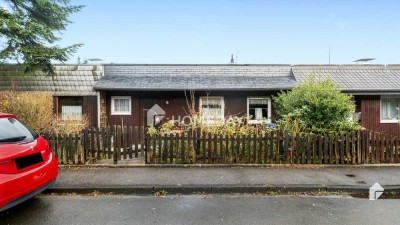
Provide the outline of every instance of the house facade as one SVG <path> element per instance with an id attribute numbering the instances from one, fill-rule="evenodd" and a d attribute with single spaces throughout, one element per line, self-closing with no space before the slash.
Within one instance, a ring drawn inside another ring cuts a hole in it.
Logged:
<path id="1" fill-rule="evenodd" d="M 33 91 L 43 91 L 52 93 L 54 102 L 54 113 L 61 117 L 72 115 L 88 115 L 92 126 L 103 127 L 109 125 L 140 126 L 148 126 L 156 121 L 161 123 L 168 120 L 180 121 L 186 118 L 194 108 L 199 116 L 213 120 L 225 120 L 231 116 L 251 116 L 249 123 L 274 122 L 275 116 L 272 97 L 276 95 L 281 91 L 290 90 L 312 74 L 324 78 L 329 77 L 345 93 L 352 95 L 356 106 L 354 117 L 365 128 L 394 135 L 400 136 L 400 65 L 295 65 L 233 64 L 106 64 L 102 65 L 55 65 L 57 76 L 52 77 L 39 73 L 34 76 L 23 76 L 16 65 L 0 65 L 0 90 Z M 152 121 L 147 112 L 156 104 L 165 112 L 162 117 L 155 116 Z"/>
<path id="2" fill-rule="evenodd" d="M 295 85 L 295 80 L 291 73 L 290 65 L 233 66 L 229 65 L 108 65 L 104 67 L 105 76 L 95 85 L 95 90 L 102 94 L 101 124 L 136 126 L 150 126 L 146 113 L 156 104 L 165 111 L 165 116 L 162 122 L 171 119 L 181 121 L 184 117 L 189 115 L 192 107 L 199 112 L 201 116 L 213 120 L 223 120 L 230 116 L 238 116 L 251 115 L 253 120 L 249 122 L 258 123 L 264 118 L 271 120 L 273 116 L 271 96 L 276 95 L 278 90 L 287 90 Z"/>
<path id="3" fill-rule="evenodd" d="M 18 91 L 31 91 L 48 92 L 52 94 L 54 103 L 53 113 L 62 118 L 87 116 L 89 116 L 90 126 L 98 126 L 97 103 L 97 97 L 96 93 L 93 89 L 94 84 L 98 81 L 103 74 L 103 69 L 101 65 L 55 65 L 56 76 L 47 76 L 44 74 L 39 72 L 36 74 L 31 76 L 23 75 L 23 73 L 17 65 L 0 65 L 0 91 L 7 91 L 11 90 Z"/>
<path id="4" fill-rule="evenodd" d="M 400 128 L 398 124 L 400 101 L 400 66 L 396 65 L 258 65 L 236 64 L 200 65 L 194 64 L 178 65 L 170 64 L 164 65 L 150 64 L 110 64 L 104 65 L 104 76 L 95 84 L 94 89 L 98 94 L 100 103 L 98 110 L 98 122 L 101 126 L 112 125 L 137 126 L 150 126 L 149 120 L 160 122 L 171 120 L 180 121 L 190 114 L 191 109 L 195 109 L 199 116 L 212 120 L 223 120 L 231 116 L 251 116 L 250 123 L 274 122 L 275 116 L 273 107 L 272 96 L 276 95 L 283 90 L 289 90 L 312 74 L 323 78 L 329 77 L 337 84 L 343 92 L 352 95 L 356 106 L 354 117 L 365 128 L 398 136 L 400 135 Z M 155 116 L 154 120 L 148 118 L 147 113 L 156 104 L 161 107 L 165 113 L 160 117 Z"/>

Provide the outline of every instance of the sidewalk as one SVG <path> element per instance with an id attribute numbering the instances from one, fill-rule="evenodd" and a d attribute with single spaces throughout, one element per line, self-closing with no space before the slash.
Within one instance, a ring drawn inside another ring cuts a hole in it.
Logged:
<path id="1" fill-rule="evenodd" d="M 269 191 L 294 192 L 328 191 L 333 192 L 339 191 L 353 193 L 367 193 L 370 186 L 377 182 L 383 186 L 386 191 L 400 192 L 400 167 L 359 167 L 355 166 L 339 167 L 299 166 L 300 168 L 272 166 L 274 167 L 205 167 L 172 168 L 148 167 L 120 168 L 96 167 L 61 167 L 59 176 L 55 184 L 46 192 L 65 193 L 71 192 L 80 193 L 89 193 L 94 191 L 105 192 L 111 192 L 119 194 L 149 194 L 163 189 L 169 193 L 177 193 L 188 194 L 200 192 L 213 193 L 252 193 L 259 192 L 264 193 Z"/>

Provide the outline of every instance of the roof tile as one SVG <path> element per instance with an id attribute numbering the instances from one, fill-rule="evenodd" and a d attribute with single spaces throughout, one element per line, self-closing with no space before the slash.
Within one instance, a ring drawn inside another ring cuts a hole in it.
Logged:
<path id="1" fill-rule="evenodd" d="M 57 75 L 55 77 L 47 76 L 41 73 L 31 76 L 23 75 L 22 72 L 17 65 L 0 65 L 0 90 L 10 90 L 13 82 L 16 90 L 31 91 L 46 91 L 51 92 L 55 95 L 82 96 L 89 95 L 93 95 L 97 94 L 93 90 L 93 86 L 98 79 L 102 76 L 103 70 L 102 66 L 96 65 L 56 65 L 55 67 Z"/>

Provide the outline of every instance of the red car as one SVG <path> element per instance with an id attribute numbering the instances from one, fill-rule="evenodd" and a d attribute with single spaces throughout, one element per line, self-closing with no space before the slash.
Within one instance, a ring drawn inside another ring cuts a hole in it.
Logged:
<path id="1" fill-rule="evenodd" d="M 42 192 L 54 183 L 58 173 L 58 164 L 46 140 L 17 120 L 15 115 L 0 113 L 0 212 L 10 208 Z"/>

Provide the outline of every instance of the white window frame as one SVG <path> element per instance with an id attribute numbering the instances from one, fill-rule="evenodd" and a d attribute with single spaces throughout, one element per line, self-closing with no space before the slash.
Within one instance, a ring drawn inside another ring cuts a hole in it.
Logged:
<path id="1" fill-rule="evenodd" d="M 111 96 L 111 115 L 131 115 L 132 106 L 131 101 L 131 96 Z M 116 99 L 125 99 L 129 100 L 129 110 L 128 112 L 114 111 L 115 98 Z"/>
<path id="2" fill-rule="evenodd" d="M 250 99 L 267 99 L 268 102 L 267 117 L 268 115 L 266 123 L 271 123 L 271 113 L 272 115 L 271 102 L 272 102 L 270 97 L 264 96 L 250 96 L 248 97 L 247 98 L 247 116 L 249 116 L 249 103 Z M 260 124 L 264 121 L 262 120 L 260 120 L 252 119 L 253 120 L 248 120 L 248 124 Z"/>
<path id="3" fill-rule="evenodd" d="M 395 119 L 389 120 L 382 119 L 382 100 L 385 99 L 396 98 L 400 98 L 400 95 L 394 95 L 382 96 L 381 94 L 380 99 L 380 110 L 379 115 L 380 123 L 384 124 L 387 123 L 385 124 L 395 123 L 399 123 L 399 119 Z"/>
<path id="4" fill-rule="evenodd" d="M 201 117 L 204 121 L 202 103 L 203 99 L 212 98 L 221 98 L 221 115 L 220 120 L 206 120 L 206 122 L 219 121 L 224 121 L 225 115 L 225 104 L 224 97 L 222 96 L 200 96 L 199 99 L 199 110 L 201 113 Z"/>

